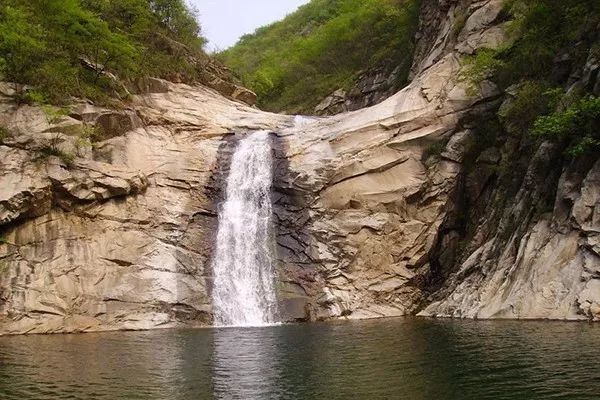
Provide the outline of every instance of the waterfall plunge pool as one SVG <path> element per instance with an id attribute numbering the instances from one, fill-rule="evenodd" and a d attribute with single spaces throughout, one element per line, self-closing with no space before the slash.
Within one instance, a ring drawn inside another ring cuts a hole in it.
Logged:
<path id="1" fill-rule="evenodd" d="M 473 321 L 400 318 L 396 319 L 281 325 L 253 328 L 223 328 L 100 333 L 94 334 L 0 337 L 0 399 L 53 399 L 162 399 L 185 400 L 222 399 L 368 399 L 444 400 L 448 399 L 598 399 L 600 394 L 600 325 L 582 323 L 533 321 Z"/>

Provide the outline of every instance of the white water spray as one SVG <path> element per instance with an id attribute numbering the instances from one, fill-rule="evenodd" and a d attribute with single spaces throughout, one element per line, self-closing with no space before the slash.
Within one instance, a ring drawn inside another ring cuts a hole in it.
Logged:
<path id="1" fill-rule="evenodd" d="M 213 300 L 215 322 L 216 326 L 253 326 L 274 323 L 277 310 L 277 303 L 274 278 L 275 274 L 272 258 L 271 237 L 270 229 L 272 213 L 270 192 L 272 181 L 272 159 L 269 134 L 267 131 L 257 131 L 240 141 L 232 159 L 226 189 L 226 200 L 220 211 L 216 250 L 213 266 L 214 277 Z"/>

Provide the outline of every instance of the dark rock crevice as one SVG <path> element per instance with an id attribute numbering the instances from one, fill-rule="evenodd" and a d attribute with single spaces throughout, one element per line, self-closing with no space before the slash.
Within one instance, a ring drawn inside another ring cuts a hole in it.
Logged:
<path id="1" fill-rule="evenodd" d="M 280 284 L 279 291 L 281 318 L 286 321 L 296 321 L 311 320 L 312 316 L 312 310 L 316 307 L 314 303 L 314 295 L 320 290 L 317 277 L 318 265 L 310 256 L 310 248 L 312 240 L 310 226 L 311 220 L 310 211 L 310 204 L 314 202 L 314 195 L 296 186 L 289 164 L 286 139 L 273 134 L 272 141 L 274 162 L 273 169 L 273 186 L 272 199 L 274 219 L 274 230 Z"/>

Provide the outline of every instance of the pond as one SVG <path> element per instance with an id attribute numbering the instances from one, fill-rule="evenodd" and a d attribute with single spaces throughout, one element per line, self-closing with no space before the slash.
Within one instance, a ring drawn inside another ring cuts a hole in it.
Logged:
<path id="1" fill-rule="evenodd" d="M 281 325 L 252 328 L 233 328 L 99 333 L 95 334 L 0 337 L 0 399 L 182 399 L 411 399 L 600 399 L 600 326 L 594 324 L 536 321 L 470 321 L 403 318 L 362 321 Z"/>

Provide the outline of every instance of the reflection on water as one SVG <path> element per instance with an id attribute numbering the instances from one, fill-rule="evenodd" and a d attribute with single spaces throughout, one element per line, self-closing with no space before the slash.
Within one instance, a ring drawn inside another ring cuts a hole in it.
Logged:
<path id="1" fill-rule="evenodd" d="M 182 399 L 411 399 L 596 399 L 600 393 L 600 326 L 580 323 L 520 322 L 499 321 L 487 322 L 405 319 L 302 325 L 289 325 L 255 328 L 235 328 L 17 337 L 0 337 L 0 399 Z"/>
<path id="2" fill-rule="evenodd" d="M 278 372 L 280 368 L 277 348 L 278 336 L 276 327 L 272 326 L 265 327 L 231 328 L 221 328 L 213 330 L 213 385 L 214 397 L 220 399 L 248 399 L 250 394 L 256 399 L 277 399 L 281 397 L 276 385 L 279 380 Z"/>

